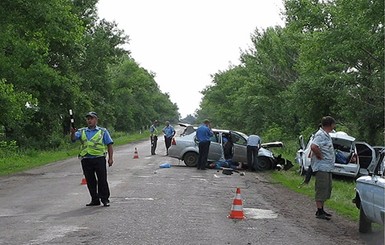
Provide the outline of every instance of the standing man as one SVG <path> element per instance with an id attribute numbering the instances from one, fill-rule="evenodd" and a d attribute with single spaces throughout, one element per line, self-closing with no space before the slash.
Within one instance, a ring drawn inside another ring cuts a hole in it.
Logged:
<path id="1" fill-rule="evenodd" d="M 313 141 L 311 145 L 312 155 L 312 164 L 313 172 L 315 172 L 315 199 L 317 210 L 316 214 L 316 218 L 330 220 L 331 214 L 324 211 L 324 202 L 328 199 L 330 199 L 332 188 L 332 174 L 331 172 L 334 167 L 335 160 L 335 156 L 333 144 L 332 140 L 329 134 L 331 132 L 335 129 L 336 124 L 335 119 L 329 116 L 327 116 L 322 118 L 321 123 L 321 128 L 317 132 L 314 137 Z"/>
<path id="2" fill-rule="evenodd" d="M 110 192 L 107 180 L 106 151 L 108 154 L 108 166 L 113 166 L 113 141 L 107 129 L 97 126 L 98 116 L 95 112 L 88 112 L 86 116 L 87 127 L 76 130 L 75 128 L 71 128 L 71 139 L 73 143 L 78 139 L 81 143 L 81 150 L 78 157 L 81 158 L 81 163 L 84 175 L 87 182 L 87 186 L 91 197 L 91 202 L 85 205 L 88 206 L 99 206 L 101 201 L 105 207 L 109 206 L 109 202 Z"/>
<path id="3" fill-rule="evenodd" d="M 199 154 L 197 166 L 197 169 L 204 170 L 206 169 L 209 149 L 210 144 L 211 140 L 210 138 L 214 135 L 211 129 L 210 122 L 207 118 L 203 122 L 203 124 L 198 127 L 196 131 L 196 137 L 199 143 Z"/>
<path id="4" fill-rule="evenodd" d="M 258 163 L 258 152 L 261 146 L 261 140 L 259 136 L 257 135 L 252 135 L 254 134 L 250 135 L 249 136 L 247 140 L 247 159 L 248 169 L 251 171 L 255 170 L 259 170 Z"/>
<path id="5" fill-rule="evenodd" d="M 158 126 L 158 122 L 156 119 L 150 127 L 150 133 L 151 149 L 151 155 L 155 155 L 156 154 L 155 152 L 157 145 L 158 135 L 158 131 L 156 127 Z"/>
<path id="6" fill-rule="evenodd" d="M 162 131 L 164 134 L 165 143 L 166 149 L 166 155 L 168 155 L 168 150 L 171 145 L 172 138 L 173 138 L 176 132 L 175 131 L 173 127 L 173 126 L 170 125 L 169 121 L 166 121 L 166 125 L 162 130 Z"/>

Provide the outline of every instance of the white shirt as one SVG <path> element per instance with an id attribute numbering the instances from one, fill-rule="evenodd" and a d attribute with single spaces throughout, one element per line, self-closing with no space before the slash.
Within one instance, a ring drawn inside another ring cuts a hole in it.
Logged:
<path id="1" fill-rule="evenodd" d="M 261 140 L 259 136 L 257 135 L 250 135 L 247 140 L 247 145 L 250 146 L 260 146 L 261 142 Z"/>

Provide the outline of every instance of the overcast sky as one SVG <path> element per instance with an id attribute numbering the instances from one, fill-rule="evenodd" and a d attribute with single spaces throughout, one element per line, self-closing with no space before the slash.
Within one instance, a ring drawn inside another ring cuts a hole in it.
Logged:
<path id="1" fill-rule="evenodd" d="M 115 21 L 130 39 L 127 49 L 131 51 L 131 55 L 141 67 L 156 74 L 155 80 L 159 86 L 162 92 L 169 94 L 172 102 L 177 104 L 182 118 L 190 114 L 194 114 L 199 107 L 202 96 L 200 92 L 206 87 L 212 84 L 211 75 L 228 69 L 230 64 L 238 65 L 241 50 L 247 50 L 251 44 L 250 35 L 258 28 L 265 28 L 278 25 L 282 26 L 283 22 L 281 14 L 283 7 L 282 0 L 99 0 L 98 9 L 99 17 L 111 21 Z"/>

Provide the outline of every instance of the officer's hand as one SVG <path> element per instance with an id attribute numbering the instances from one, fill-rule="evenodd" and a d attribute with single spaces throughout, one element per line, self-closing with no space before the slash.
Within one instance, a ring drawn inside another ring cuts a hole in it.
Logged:
<path id="1" fill-rule="evenodd" d="M 113 164 L 113 159 L 108 159 L 108 165 L 110 168 Z"/>

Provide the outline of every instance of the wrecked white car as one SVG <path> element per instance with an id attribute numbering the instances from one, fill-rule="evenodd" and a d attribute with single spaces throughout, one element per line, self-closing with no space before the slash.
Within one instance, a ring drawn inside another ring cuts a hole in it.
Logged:
<path id="1" fill-rule="evenodd" d="M 212 129 L 214 135 L 211 140 L 208 157 L 208 162 L 213 162 L 221 160 L 230 159 L 234 162 L 241 163 L 244 165 L 247 163 L 247 135 L 241 132 L 228 130 Z M 168 151 L 169 156 L 183 161 L 187 166 L 192 167 L 196 166 L 198 159 L 199 152 L 198 143 L 195 136 L 196 134 L 196 127 L 189 125 L 179 124 L 186 127 L 180 137 L 176 137 Z M 281 156 L 275 157 L 273 153 L 269 148 L 274 147 L 283 147 L 283 142 L 271 142 L 269 143 L 264 143 L 258 153 L 258 170 L 264 170 L 275 169 L 279 164 L 283 169 L 287 169 L 292 166 L 291 162 L 280 157 Z M 223 140 L 225 137 L 230 144 L 230 147 L 226 147 Z"/>
<path id="2" fill-rule="evenodd" d="M 332 139 L 336 155 L 334 167 L 332 171 L 333 174 L 356 178 L 363 175 L 368 175 L 368 167 L 375 164 L 376 154 L 373 148 L 368 144 L 364 142 L 356 142 L 354 137 L 350 136 L 344 132 L 340 131 L 338 132 L 331 132 L 330 135 Z M 305 143 L 302 134 L 299 138 L 300 149 L 297 152 L 295 160 L 300 165 L 300 174 L 304 175 L 309 168 L 311 159 L 310 157 L 310 146 L 312 143 L 314 135 L 311 135 L 306 145 Z"/>

